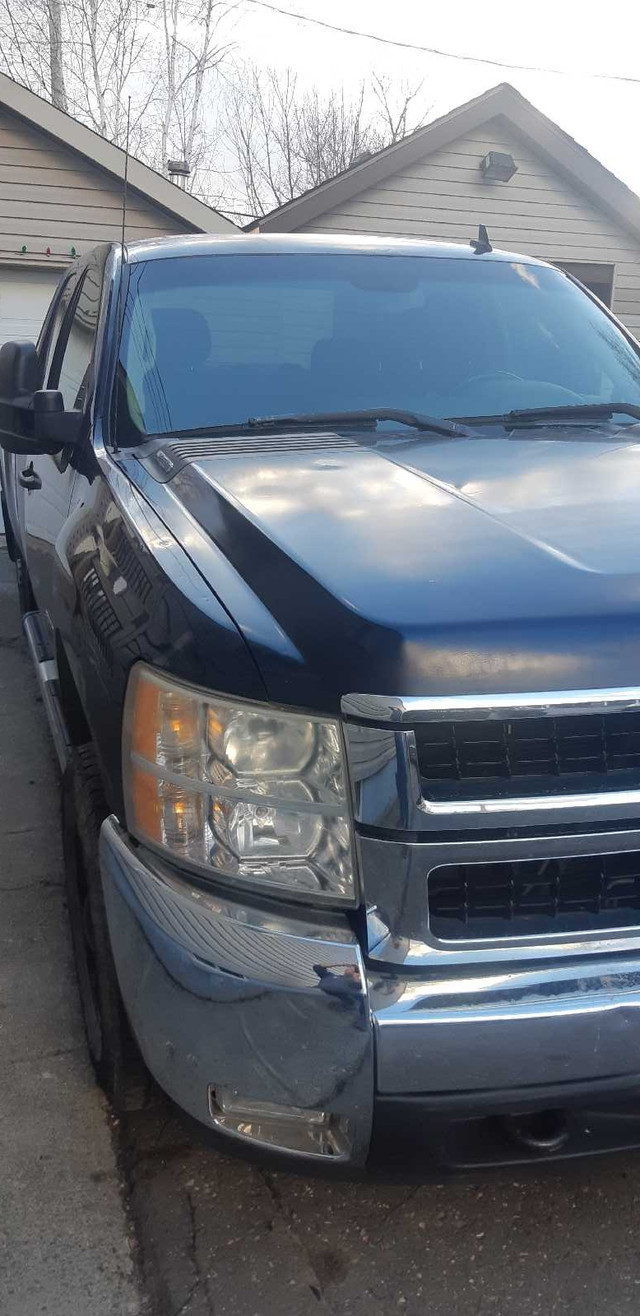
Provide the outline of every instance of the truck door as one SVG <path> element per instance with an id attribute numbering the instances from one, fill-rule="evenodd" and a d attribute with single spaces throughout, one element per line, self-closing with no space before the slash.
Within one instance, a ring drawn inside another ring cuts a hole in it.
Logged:
<path id="1" fill-rule="evenodd" d="M 27 464 L 23 457 L 4 451 L 0 455 L 0 476 L 5 507 L 20 553 L 26 558 L 24 527 L 24 509 L 25 491 L 18 483 L 18 477 Z M 75 274 L 69 270 L 59 281 L 48 309 L 37 342 L 37 351 L 41 363 L 40 376 L 42 380 L 48 353 L 48 346 L 53 338 L 57 338 L 62 323 L 61 303 L 65 288 L 70 278 L 75 278 Z"/>
<path id="2" fill-rule="evenodd" d="M 42 387 L 59 389 L 63 395 L 65 410 L 85 410 L 88 402 L 88 386 L 95 342 L 102 283 L 103 252 L 99 252 L 74 273 L 63 289 L 46 352 Z M 32 460 L 19 458 L 17 479 L 24 492 L 22 504 L 27 565 L 36 601 L 45 621 L 50 619 L 54 564 L 56 559 L 56 543 L 67 517 L 75 480 L 83 480 L 64 451 L 53 455 L 36 455 Z"/>

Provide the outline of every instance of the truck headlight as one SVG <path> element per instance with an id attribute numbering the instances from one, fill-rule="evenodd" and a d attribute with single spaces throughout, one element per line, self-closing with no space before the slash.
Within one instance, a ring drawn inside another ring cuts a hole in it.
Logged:
<path id="1" fill-rule="evenodd" d="M 220 697 L 179 682 L 139 663 L 130 676 L 125 705 L 123 736 L 125 804 L 128 830 L 140 840 L 210 874 L 283 893 L 341 903 L 355 901 L 355 887 L 347 783 L 339 722 Z"/>

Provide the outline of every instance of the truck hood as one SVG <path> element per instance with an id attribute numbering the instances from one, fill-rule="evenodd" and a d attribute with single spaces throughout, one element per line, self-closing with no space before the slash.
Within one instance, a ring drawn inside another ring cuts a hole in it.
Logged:
<path id="1" fill-rule="evenodd" d="M 456 439 L 395 435 L 360 441 L 336 436 L 269 436 L 259 440 L 206 441 L 195 461 L 175 462 L 179 444 L 170 449 L 176 470 L 170 487 L 218 548 L 226 569 L 212 584 L 247 638 L 272 699 L 304 706 L 335 708 L 342 693 L 433 694 L 591 688 L 640 684 L 640 425 L 522 431 Z"/>

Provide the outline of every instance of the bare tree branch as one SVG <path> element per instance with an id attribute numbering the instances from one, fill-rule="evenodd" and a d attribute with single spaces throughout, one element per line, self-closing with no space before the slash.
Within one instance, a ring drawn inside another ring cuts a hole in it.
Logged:
<path id="1" fill-rule="evenodd" d="M 227 91 L 225 121 L 227 142 L 233 156 L 242 193 L 239 203 L 257 217 L 352 166 L 358 159 L 397 140 L 425 120 L 415 121 L 414 111 L 423 86 L 396 85 L 382 75 L 374 75 L 369 85 L 363 82 L 351 99 L 341 90 L 320 91 L 316 86 L 301 92 L 297 74 L 290 69 L 280 72 L 272 68 L 262 69 L 245 64 L 236 70 Z"/>

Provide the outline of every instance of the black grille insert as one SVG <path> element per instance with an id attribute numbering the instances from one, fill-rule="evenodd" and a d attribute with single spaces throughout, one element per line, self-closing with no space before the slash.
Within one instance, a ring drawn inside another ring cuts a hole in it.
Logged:
<path id="1" fill-rule="evenodd" d="M 436 868 L 429 873 L 427 886 L 430 930 L 435 937 L 445 940 L 489 939 L 623 928 L 640 925 L 640 852 L 626 852 L 589 856 L 452 865 Z"/>
<path id="2" fill-rule="evenodd" d="M 436 800 L 456 800 L 586 792 L 640 787 L 640 710 L 514 719 L 493 719 L 428 722 L 415 727 L 419 766 L 426 798 Z"/>

